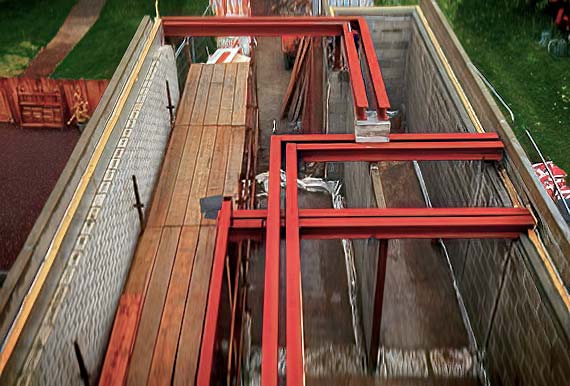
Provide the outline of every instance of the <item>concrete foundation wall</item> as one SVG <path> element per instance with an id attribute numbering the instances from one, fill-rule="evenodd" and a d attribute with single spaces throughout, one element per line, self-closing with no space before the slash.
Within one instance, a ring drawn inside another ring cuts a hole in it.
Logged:
<path id="1" fill-rule="evenodd" d="M 362 318 L 362 326 L 366 347 L 370 345 L 372 322 L 372 315 L 376 276 L 378 249 L 378 241 L 371 239 L 366 240 L 352 240 L 354 250 L 355 264 L 358 277 L 360 307 Z M 376 204 L 368 162 L 349 162 L 347 163 L 327 163 L 327 179 L 343 180 L 345 203 L 347 208 L 364 208 L 375 207 Z M 330 93 L 328 117 L 328 133 L 343 134 L 353 132 L 354 124 L 354 115 L 352 99 L 352 93 L 347 72 L 337 71 L 329 74 Z"/>
<path id="2" fill-rule="evenodd" d="M 112 81 L 117 87 L 104 95 L 99 120 L 90 122 L 91 139 L 86 145 L 86 151 L 77 158 L 70 161 L 81 164 L 90 161 L 97 142 L 101 141 L 105 126 L 114 114 L 118 119 L 112 129 L 102 154 L 95 166 L 95 171 L 83 196 L 57 256 L 57 261 L 43 290 L 45 308 L 34 315 L 32 324 L 27 325 L 22 334 L 25 340 L 21 340 L 8 369 L 1 377 L 7 383 L 65 385 L 82 384 L 73 344 L 77 341 L 92 381 L 96 380 L 105 352 L 117 305 L 136 245 L 141 228 L 135 204 L 132 175 L 136 176 L 141 199 L 145 207 L 149 208 L 154 185 L 159 172 L 171 130 L 165 83 L 169 81 L 173 103 L 178 103 L 179 95 L 174 52 L 170 46 L 162 46 L 162 35 L 160 30 L 154 38 L 124 105 L 106 104 L 107 101 L 116 101 L 141 55 L 152 30 L 152 22 L 145 18 Z M 60 205 L 69 205 L 69 199 L 61 201 Z M 80 175 L 84 170 L 80 168 L 75 171 Z M 37 254 L 46 252 L 38 249 Z"/>
<path id="3" fill-rule="evenodd" d="M 539 254 L 527 236 L 523 235 L 520 241 L 490 240 L 462 240 L 446 241 L 454 272 L 483 362 L 492 384 L 506 385 L 529 384 L 565 385 L 570 377 L 570 350 L 565 323 L 553 309 L 551 283 L 544 277 Z M 376 47 L 392 106 L 404 110 L 408 132 L 474 132 L 475 128 L 457 94 L 416 11 L 391 11 L 385 16 L 367 16 Z M 513 206 L 512 202 L 499 171 L 499 164 L 481 162 L 424 162 L 420 164 L 433 205 L 437 207 L 478 206 Z M 368 183 L 370 179 L 367 169 L 357 169 L 345 176 L 347 199 L 363 207 L 369 201 Z M 366 255 L 356 254 L 361 291 L 364 328 L 367 332 L 367 322 L 375 274 L 375 267 L 365 265 L 361 259 Z M 501 164 L 508 170 L 514 169 L 508 158 Z"/>

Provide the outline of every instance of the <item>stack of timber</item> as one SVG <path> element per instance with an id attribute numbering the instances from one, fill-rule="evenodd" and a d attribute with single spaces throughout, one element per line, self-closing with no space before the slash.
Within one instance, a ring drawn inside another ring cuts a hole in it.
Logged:
<path id="1" fill-rule="evenodd" d="M 291 74 L 290 81 L 283 100 L 280 113 L 281 119 L 286 119 L 290 122 L 295 123 L 299 129 L 304 133 L 321 133 L 323 125 L 323 102 L 322 98 L 323 88 L 322 80 L 323 60 L 323 56 L 322 39 L 315 37 L 305 37 L 300 39 L 294 65 Z"/>
<path id="2" fill-rule="evenodd" d="M 307 107 L 308 92 L 311 73 L 312 50 L 314 42 L 313 39 L 302 37 L 297 48 L 297 54 L 291 74 L 290 81 L 283 100 L 280 114 L 282 119 L 286 119 L 291 122 L 295 122 L 300 120 L 302 112 Z"/>
<path id="3" fill-rule="evenodd" d="M 193 64 L 190 69 L 158 183 L 155 190 L 148 220 L 136 251 L 116 316 L 100 380 L 101 385 L 122 384 L 134 385 L 159 384 L 194 385 L 198 365 L 216 235 L 216 221 L 203 218 L 200 211 L 200 198 L 218 195 L 231 196 L 237 199 L 246 137 L 246 110 L 249 65 L 245 63 L 224 64 Z"/>

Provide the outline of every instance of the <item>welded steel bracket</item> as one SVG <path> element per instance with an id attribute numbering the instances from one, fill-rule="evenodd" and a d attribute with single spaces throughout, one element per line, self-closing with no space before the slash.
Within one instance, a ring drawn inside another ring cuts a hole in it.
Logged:
<path id="1" fill-rule="evenodd" d="M 359 143 L 364 142 L 388 142 L 390 132 L 391 124 L 389 120 L 379 120 L 376 111 L 367 111 L 367 120 L 356 120 L 354 129 L 355 135 L 355 142 Z"/>

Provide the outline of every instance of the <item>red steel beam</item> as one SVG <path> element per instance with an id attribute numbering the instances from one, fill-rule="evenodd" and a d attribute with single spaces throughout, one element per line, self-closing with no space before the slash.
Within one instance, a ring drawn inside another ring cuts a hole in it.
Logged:
<path id="1" fill-rule="evenodd" d="M 217 220 L 217 231 L 210 284 L 204 329 L 200 353 L 200 359 L 197 377 L 197 385 L 202 386 L 209 386 L 212 370 L 219 310 L 225 263 L 227 252 L 230 224 L 232 207 L 231 209 L 231 200 L 224 200 Z"/>
<path id="2" fill-rule="evenodd" d="M 385 218 L 390 217 L 398 218 L 409 217 L 457 217 L 461 218 L 466 217 L 496 217 L 501 216 L 518 217 L 527 217 L 530 215 L 528 209 L 524 208 L 504 207 L 455 207 L 451 208 L 355 208 L 333 209 L 300 209 L 300 218 L 333 217 L 381 217 Z M 236 211 L 234 218 L 240 218 L 236 216 L 242 216 L 241 211 Z"/>
<path id="3" fill-rule="evenodd" d="M 286 149 L 286 211 L 285 215 L 286 223 L 285 227 L 286 241 L 286 352 L 287 386 L 293 386 L 304 385 L 304 356 L 302 322 L 302 298 L 301 267 L 299 225 L 299 214 L 297 180 L 298 175 L 297 168 L 297 153 L 296 144 L 288 143 Z"/>
<path id="4" fill-rule="evenodd" d="M 461 133 L 392 133 L 388 135 L 389 142 L 446 142 L 469 141 L 479 142 L 484 141 L 499 141 L 500 139 L 497 133 Z M 355 143 L 355 134 L 287 134 L 285 135 L 275 135 L 282 142 L 294 142 L 298 144 L 307 143 L 316 143 L 320 142 L 327 143 Z"/>
<path id="5" fill-rule="evenodd" d="M 458 132 L 456 133 L 392 133 L 388 135 L 389 142 L 443 142 L 466 141 L 482 142 L 483 141 L 501 141 L 497 133 L 476 133 Z"/>
<path id="6" fill-rule="evenodd" d="M 324 239 L 353 238 L 403 239 L 436 238 L 495 238 L 499 235 L 504 235 L 504 238 L 518 238 L 519 234 L 528 230 L 534 223 L 534 219 L 530 216 L 512 216 L 480 217 L 476 216 L 454 217 L 447 217 L 443 216 L 435 218 L 430 216 L 406 217 L 350 217 L 300 218 L 301 235 L 305 237 Z"/>
<path id="7" fill-rule="evenodd" d="M 378 352 L 380 344 L 380 337 L 383 306 L 383 302 L 388 254 L 388 240 L 380 240 L 378 255 L 378 262 L 376 272 L 375 288 L 373 306 L 373 316 L 371 336 L 370 346 L 368 356 L 368 363 L 369 369 L 373 370 L 377 367 Z"/>
<path id="8" fill-rule="evenodd" d="M 302 238 L 312 239 L 373 238 L 385 239 L 396 238 L 407 239 L 436 238 L 515 238 L 535 225 L 534 218 L 526 208 L 374 208 L 370 209 L 299 209 L 299 226 Z M 233 233 L 237 234 L 263 230 L 265 226 L 265 210 L 253 210 L 241 211 L 237 210 L 234 214 L 231 227 Z M 281 221 L 280 227 L 284 227 L 285 221 Z"/>
<path id="9" fill-rule="evenodd" d="M 479 217 L 516 216 L 529 216 L 530 214 L 527 208 L 511 207 L 473 207 L 427 208 L 357 208 L 329 209 L 325 208 L 319 209 L 300 209 L 299 218 L 332 217 L 419 217 L 466 217 L 464 216 Z M 233 211 L 232 220 L 237 221 L 249 219 L 263 221 L 267 218 L 267 209 L 239 209 Z"/>
<path id="10" fill-rule="evenodd" d="M 299 144 L 298 149 L 302 154 L 303 160 L 307 162 L 330 162 L 337 161 L 341 162 L 356 161 L 395 161 L 418 160 L 490 160 L 497 161 L 502 159 L 504 147 L 501 141 L 454 141 L 450 142 L 414 142 L 356 143 L 335 143 L 319 144 L 315 143 Z"/>
<path id="11" fill-rule="evenodd" d="M 261 385 L 277 386 L 278 378 L 277 368 L 278 364 L 278 336 L 279 328 L 278 321 L 279 299 L 279 276 L 280 254 L 280 220 L 281 180 L 280 176 L 281 162 L 281 140 L 276 136 L 272 136 L 270 144 L 270 162 L 269 175 L 266 244 L 265 271 L 263 316 L 262 343 Z"/>
<path id="12" fill-rule="evenodd" d="M 390 108 L 390 104 L 383 79 L 372 39 L 366 20 L 361 17 L 357 18 L 359 31 L 365 58 L 369 72 L 372 84 L 372 88 L 374 93 L 375 98 L 374 102 L 377 112 L 379 120 L 388 120 L 387 110 Z"/>
<path id="13" fill-rule="evenodd" d="M 350 80 L 356 112 L 357 119 L 362 120 L 367 120 L 366 111 L 369 105 L 366 93 L 366 89 L 364 81 L 357 49 L 356 46 L 353 33 L 348 24 L 343 24 L 343 38 Z"/>
<path id="14" fill-rule="evenodd" d="M 366 89 L 362 72 L 360 59 L 354 37 L 359 36 L 363 46 L 364 58 L 371 79 L 373 92 L 375 97 L 373 105 L 377 110 L 379 119 L 388 120 L 386 112 L 389 107 L 389 101 L 368 27 L 366 21 L 362 18 L 340 17 L 259 17 L 237 18 L 213 17 L 162 17 L 162 23 L 165 36 L 174 36 L 178 37 L 191 36 L 269 36 L 300 35 L 318 37 L 330 36 L 343 37 L 345 51 L 355 107 L 356 117 L 360 120 L 367 120 L 366 110 L 371 107 L 366 94 Z"/>
<path id="15" fill-rule="evenodd" d="M 162 17 L 162 23 L 165 36 L 170 37 L 201 36 L 270 36 L 277 37 L 285 35 L 324 36 L 341 36 L 343 31 L 342 27 L 351 19 L 343 18 L 309 17 L 250 17 L 246 18 L 206 17 Z"/>

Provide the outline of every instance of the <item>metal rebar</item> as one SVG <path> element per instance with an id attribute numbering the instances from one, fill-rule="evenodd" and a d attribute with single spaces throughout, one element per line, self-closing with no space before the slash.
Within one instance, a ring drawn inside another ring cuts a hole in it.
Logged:
<path id="1" fill-rule="evenodd" d="M 173 109 L 174 111 L 174 106 L 172 103 L 171 94 L 168 80 L 166 80 L 166 87 L 168 103 L 167 108 L 169 111 L 170 120 L 170 124 L 172 125 L 174 121 L 174 116 Z"/>
<path id="2" fill-rule="evenodd" d="M 77 341 L 72 342 L 74 346 L 74 350 L 79 367 L 80 373 L 80 377 L 83 382 L 84 386 L 89 386 L 90 384 L 89 380 L 90 378 L 89 373 L 86 367 L 83 356 L 80 349 L 79 345 Z"/>
<path id="3" fill-rule="evenodd" d="M 132 175 L 133 186 L 135 197 L 136 202 L 133 206 L 137 209 L 140 223 L 141 227 L 142 228 L 144 224 L 144 220 L 143 211 L 144 205 L 141 201 L 138 186 L 137 180 L 135 175 Z"/>

